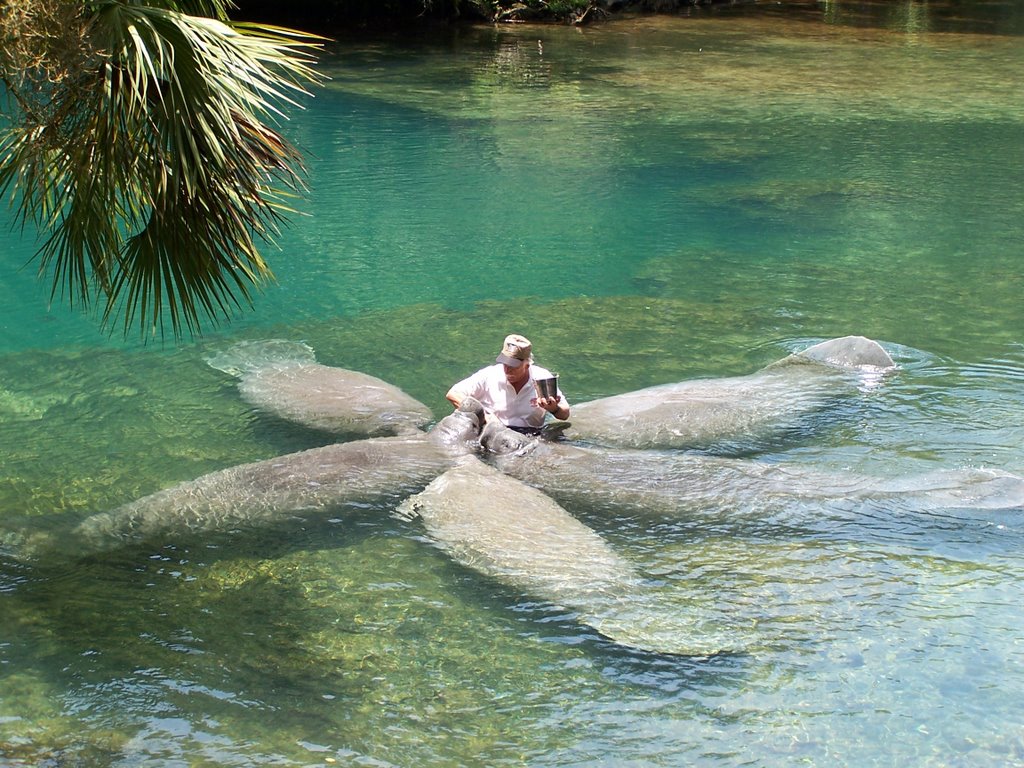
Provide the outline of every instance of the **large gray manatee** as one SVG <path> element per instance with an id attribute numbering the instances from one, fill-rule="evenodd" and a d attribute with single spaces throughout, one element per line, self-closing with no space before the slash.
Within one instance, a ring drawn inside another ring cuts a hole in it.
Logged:
<path id="1" fill-rule="evenodd" d="M 856 384 L 861 377 L 875 377 L 894 368 L 894 361 L 878 343 L 860 336 L 848 336 L 823 342 L 774 363 L 754 374 L 740 377 L 694 380 L 665 384 L 573 405 L 570 427 L 566 431 L 566 435 L 600 444 L 639 448 L 680 448 L 731 445 L 748 446 L 751 441 L 793 425 L 799 417 L 826 404 L 837 392 Z"/>
<path id="2" fill-rule="evenodd" d="M 637 571 L 592 530 L 574 518 L 547 495 L 487 465 L 474 456 L 465 456 L 452 468 L 432 481 L 423 491 L 403 502 L 398 511 L 408 519 L 420 518 L 435 543 L 455 561 L 530 596 L 576 612 L 577 620 L 596 629 L 600 634 L 621 645 L 657 653 L 706 656 L 724 649 L 692 634 L 683 616 L 668 615 Z"/>
<path id="3" fill-rule="evenodd" d="M 243 399 L 252 405 L 286 420 L 334 434 L 376 436 L 414 434 L 433 419 L 430 409 L 397 387 L 366 373 L 322 365 L 316 362 L 313 350 L 305 344 L 284 340 L 239 342 L 206 360 L 212 367 L 239 378 L 238 389 Z"/>
<path id="4" fill-rule="evenodd" d="M 563 504 L 665 518 L 736 520 L 743 518 L 765 524 L 773 520 L 813 522 L 820 518 L 829 504 L 832 512 L 887 509 L 893 512 L 950 510 L 1006 511 L 1024 509 L 1024 478 L 1002 471 L 975 469 L 937 471 L 893 478 L 881 478 L 853 473 L 825 472 L 803 466 L 712 456 L 669 450 L 621 449 L 545 440 L 520 434 L 494 420 L 488 420 L 479 439 L 491 462 L 502 471 L 544 491 Z"/>
<path id="5" fill-rule="evenodd" d="M 356 507 L 390 498 L 392 504 L 421 488 L 452 465 L 456 457 L 476 449 L 483 414 L 478 402 L 470 400 L 439 422 L 429 433 L 369 439 L 330 445 L 220 470 L 168 488 L 108 511 L 85 518 L 66 539 L 79 556 L 128 544 L 155 541 L 171 536 L 265 526 L 296 518 L 306 519 L 327 513 L 336 514 L 347 505 Z"/>

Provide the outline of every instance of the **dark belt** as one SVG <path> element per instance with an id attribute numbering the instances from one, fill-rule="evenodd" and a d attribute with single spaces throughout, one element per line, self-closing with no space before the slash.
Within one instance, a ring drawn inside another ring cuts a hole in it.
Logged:
<path id="1" fill-rule="evenodd" d="M 521 426 L 509 426 L 508 428 L 519 433 L 532 436 L 540 436 L 542 433 L 542 428 Z"/>

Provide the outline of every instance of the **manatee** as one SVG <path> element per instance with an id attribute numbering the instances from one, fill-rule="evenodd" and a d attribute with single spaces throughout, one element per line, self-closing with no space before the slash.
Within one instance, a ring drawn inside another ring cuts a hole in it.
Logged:
<path id="1" fill-rule="evenodd" d="M 833 510 L 887 507 L 896 512 L 911 509 L 921 512 L 950 509 L 992 511 L 1024 509 L 1024 477 L 993 470 L 947 470 L 894 478 L 878 478 L 854 473 L 824 472 L 803 466 L 706 455 L 669 450 L 620 449 L 546 440 L 520 434 L 491 419 L 484 427 L 479 440 L 495 467 L 542 490 L 564 505 L 602 508 L 659 518 L 707 517 L 735 519 L 741 515 L 764 521 L 779 515 L 792 521 L 801 510 L 809 520 L 818 517 L 827 503 Z"/>
<path id="2" fill-rule="evenodd" d="M 801 416 L 823 407 L 841 392 L 847 391 L 866 378 L 875 377 L 894 368 L 892 357 L 876 342 L 856 335 L 825 341 L 776 362 L 754 374 L 738 377 L 687 381 L 665 384 L 573 405 L 567 436 L 600 444 L 639 448 L 670 448 L 749 447 L 750 443 L 795 425 Z"/>
<path id="3" fill-rule="evenodd" d="M 172 536 L 266 526 L 297 518 L 309 518 L 329 512 L 334 515 L 347 506 L 360 507 L 384 500 L 392 504 L 421 488 L 452 465 L 455 458 L 476 448 L 482 410 L 478 402 L 468 399 L 460 408 L 440 421 L 429 433 L 368 439 L 331 445 L 223 469 L 157 492 L 107 512 L 92 515 L 77 526 L 68 539 L 78 554 L 107 550 L 125 544 L 156 540 Z"/>
<path id="4" fill-rule="evenodd" d="M 489 466 L 468 454 L 416 495 L 404 500 L 398 512 L 407 519 L 420 519 L 437 546 L 458 563 L 530 596 L 576 612 L 576 619 L 617 644 L 649 652 L 678 655 L 709 655 L 723 650 L 715 641 L 712 645 L 689 632 L 683 616 L 668 616 L 638 572 L 591 529 L 581 523 L 545 494 Z"/>
<path id="5" fill-rule="evenodd" d="M 245 401 L 258 408 L 288 421 L 334 434 L 376 436 L 413 434 L 431 422 L 433 416 L 427 407 L 397 387 L 366 373 L 322 365 L 316 362 L 313 350 L 305 344 L 283 340 L 240 342 L 206 360 L 212 367 L 239 378 L 238 390 Z"/>

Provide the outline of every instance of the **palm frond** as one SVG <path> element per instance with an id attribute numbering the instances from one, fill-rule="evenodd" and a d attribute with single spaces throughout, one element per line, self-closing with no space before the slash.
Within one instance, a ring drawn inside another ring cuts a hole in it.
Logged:
<path id="1" fill-rule="evenodd" d="M 288 30 L 248 25 L 234 27 L 218 19 L 182 14 L 183 2 L 165 2 L 163 7 L 106 0 L 94 4 L 88 37 L 99 55 L 95 67 L 53 89 L 45 123 L 16 125 L 0 138 L 0 189 L 20 193 L 18 216 L 49 233 L 39 250 L 40 270 L 53 276 L 53 294 L 74 303 L 102 302 L 104 324 L 123 314 L 125 334 L 134 324 L 146 333 L 163 334 L 165 318 L 175 335 L 199 332 L 204 321 L 224 318 L 251 300 L 251 290 L 273 276 L 257 248 L 258 241 L 272 242 L 290 209 L 281 201 L 304 191 L 302 155 L 272 127 L 287 106 L 295 107 L 319 78 L 313 67 L 318 39 Z"/>

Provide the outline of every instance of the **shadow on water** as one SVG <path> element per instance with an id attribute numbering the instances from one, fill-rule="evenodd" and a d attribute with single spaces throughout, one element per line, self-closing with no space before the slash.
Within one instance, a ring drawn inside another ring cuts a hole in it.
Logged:
<path id="1" fill-rule="evenodd" d="M 292 740 L 298 732 L 314 743 L 346 744 L 356 753 L 380 754 L 378 729 L 388 724 L 401 728 L 456 712 L 468 723 L 487 713 L 482 729 L 544 731 L 544 741 L 574 742 L 573 727 L 564 721 L 555 691 L 524 712 L 516 690 L 539 673 L 554 680 L 586 670 L 578 685 L 594 674 L 615 686 L 617 697 L 687 703 L 699 711 L 703 697 L 741 684 L 752 660 L 739 653 L 690 658 L 637 651 L 610 642 L 550 605 L 522 601 L 447 560 L 415 556 L 416 584 L 409 583 L 406 546 L 423 549 L 416 528 L 374 518 L 282 538 L 279 532 L 224 534 L 200 540 L 127 548 L 85 560 L 0 561 L 0 598 L 10 631 L 1 651 L 4 667 L 42 691 L 59 691 L 60 709 L 111 729 L 68 730 L 46 746 L 27 740 L 6 756 L 22 753 L 42 761 L 49 752 L 88 765 L 133 757 L 146 733 L 146 755 L 175 732 L 169 757 L 211 739 L 220 743 L 222 762 L 247 754 L 246 735 L 269 747 L 278 728 Z M 394 745 L 393 762 L 405 764 L 409 754 L 442 756 L 448 749 L 441 730 L 423 742 Z M 335 562 L 381 557 L 380 541 L 391 541 L 393 575 L 377 564 L 355 580 Z M 374 709 L 369 729 L 339 733 L 340 712 L 369 716 L 365 707 Z M 507 760 L 499 739 L 487 747 L 496 765 Z M 225 740 L 215 723 L 231 724 L 233 742 Z M 55 720 L 40 703 L 39 723 Z M 492 651 L 480 657 L 481 643 Z"/>
<path id="2" fill-rule="evenodd" d="M 40 556 L 29 563 L 0 559 L 0 600 L 6 625 L 2 671 L 8 694 L 20 693 L 21 681 L 31 680 L 38 693 L 30 700 L 42 738 L 50 740 L 45 724 L 68 716 L 96 723 L 110 719 L 113 730 L 90 728 L 76 736 L 72 729 L 59 737 L 67 744 L 20 745 L 26 755 L 65 752 L 75 765 L 110 764 L 96 755 L 117 754 L 130 759 L 132 745 L 124 741 L 128 734 L 156 726 L 163 717 L 191 719 L 191 700 L 204 700 L 206 710 L 230 721 L 248 711 L 273 713 L 287 700 L 308 708 L 310 701 L 322 700 L 321 676 L 308 674 L 308 667 L 326 662 L 321 653 L 307 645 L 309 635 L 329 630 L 336 638 L 368 632 L 353 615 L 347 623 L 309 604 L 309 584 L 293 577 L 301 570 L 289 555 L 327 550 L 341 558 L 381 532 L 364 518 L 345 526 L 251 531 L 135 546 L 80 559 Z M 186 730 L 204 730 L 201 717 Z M 55 703 L 43 700 L 46 691 L 54 691 Z M 51 705 L 60 713 L 46 714 Z"/>

